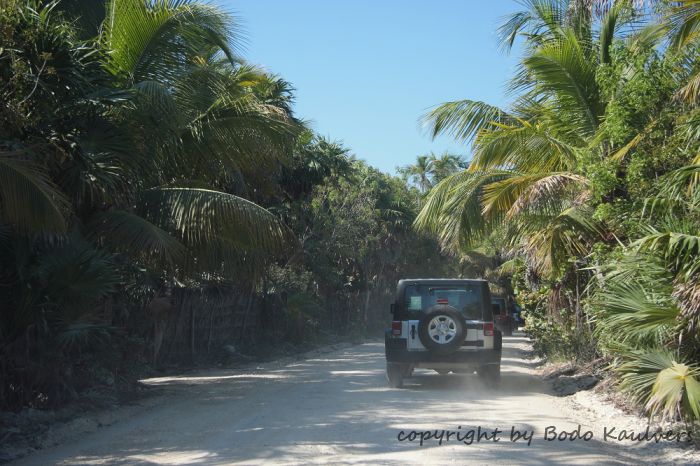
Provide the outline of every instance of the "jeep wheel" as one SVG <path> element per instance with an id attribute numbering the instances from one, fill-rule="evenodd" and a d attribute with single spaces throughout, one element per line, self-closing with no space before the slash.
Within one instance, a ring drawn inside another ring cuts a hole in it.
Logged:
<path id="1" fill-rule="evenodd" d="M 387 362 L 387 376 L 388 384 L 390 388 L 401 388 L 403 385 L 403 380 L 404 374 L 406 369 L 404 364 L 394 363 Z"/>
<path id="2" fill-rule="evenodd" d="M 491 387 L 495 387 L 499 385 L 501 377 L 500 376 L 500 364 L 490 364 L 486 365 L 480 366 L 477 372 L 479 376 L 487 385 Z"/>
<path id="3" fill-rule="evenodd" d="M 460 347 L 465 337 L 465 326 L 462 315 L 453 307 L 448 305 L 435 305 L 429 309 L 423 316 L 420 321 L 418 331 L 421 343 L 429 350 L 443 355 L 452 353 Z"/>

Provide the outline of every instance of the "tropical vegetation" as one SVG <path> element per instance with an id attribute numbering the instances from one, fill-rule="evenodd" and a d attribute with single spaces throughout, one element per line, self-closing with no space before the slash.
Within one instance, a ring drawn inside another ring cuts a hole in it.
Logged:
<path id="1" fill-rule="evenodd" d="M 502 258 L 499 271 L 509 277 L 527 316 L 527 328 L 541 354 L 576 359 L 605 358 L 619 377 L 620 387 L 635 396 L 654 417 L 700 419 L 700 286 L 700 218 L 698 209 L 700 170 L 700 80 L 700 1 L 658 2 L 559 0 L 524 0 L 523 10 L 505 19 L 498 31 L 504 50 L 519 49 L 519 65 L 508 83 L 513 102 L 505 109 L 472 99 L 443 103 L 426 114 L 423 121 L 434 136 L 446 134 L 471 145 L 473 156 L 468 168 L 446 178 L 431 190 L 415 224 L 419 230 L 434 233 L 444 247 L 459 255 L 481 247 Z"/>
<path id="2" fill-rule="evenodd" d="M 249 348 L 258 340 L 269 346 L 317 341 L 327 333 L 367 332 L 385 316 L 369 310 L 387 303 L 397 276 L 450 267 L 434 241 L 410 228 L 418 209 L 418 190 L 355 159 L 344 146 L 316 136 L 294 113 L 294 88 L 286 81 L 246 62 L 239 53 L 241 38 L 236 17 L 209 3 L 190 0 L 2 0 L 0 8 L 0 408 L 43 407 L 78 398 L 91 386 L 129 384 L 141 368 L 213 351 L 211 346 Z M 221 321 L 239 323 L 230 333 Z"/>
<path id="3" fill-rule="evenodd" d="M 442 180 L 460 169 L 466 168 L 467 164 L 463 161 L 461 156 L 445 153 L 439 156 L 433 153 L 426 155 L 421 155 L 416 157 L 416 163 L 397 168 L 397 172 L 407 181 L 417 187 L 422 193 L 426 193 Z"/>
<path id="4" fill-rule="evenodd" d="M 52 406 L 84 396 L 94 387 L 130 384 L 140 371 L 240 348 L 321 342 L 327 336 L 369 332 L 382 326 L 396 280 L 408 276 L 480 276 L 515 294 L 527 318 L 527 330 L 541 356 L 607 363 L 621 389 L 634 396 L 652 417 L 700 421 L 700 49 L 700 0 L 522 0 L 522 10 L 505 19 L 498 32 L 504 51 L 519 54 L 518 66 L 508 84 L 510 103 L 505 109 L 477 100 L 458 100 L 435 106 L 422 120 L 433 136 L 450 135 L 471 147 L 470 161 L 453 154 L 424 154 L 391 177 L 367 165 L 341 144 L 315 134 L 295 113 L 293 84 L 242 59 L 238 18 L 209 3 L 193 0 L 0 0 L 0 410 Z"/>

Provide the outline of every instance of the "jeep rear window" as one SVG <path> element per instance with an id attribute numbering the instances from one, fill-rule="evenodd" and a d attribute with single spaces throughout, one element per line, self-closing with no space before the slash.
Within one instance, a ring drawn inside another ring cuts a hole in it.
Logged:
<path id="1" fill-rule="evenodd" d="M 474 284 L 475 285 L 453 286 L 413 285 L 407 286 L 405 290 L 406 309 L 411 317 L 419 318 L 421 313 L 426 311 L 433 306 L 439 304 L 447 304 L 455 308 L 469 320 L 482 320 L 483 316 L 482 289 L 480 285 Z"/>

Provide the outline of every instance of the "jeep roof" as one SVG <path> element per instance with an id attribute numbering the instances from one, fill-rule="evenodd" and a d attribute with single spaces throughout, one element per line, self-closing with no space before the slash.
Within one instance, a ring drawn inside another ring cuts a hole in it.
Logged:
<path id="1" fill-rule="evenodd" d="M 415 284 L 432 285 L 459 285 L 469 283 L 482 283 L 488 285 L 488 281 L 483 279 L 465 279 L 443 278 L 415 278 L 411 279 L 403 279 L 399 280 L 397 285 L 396 300 L 398 301 L 403 298 L 406 286 Z"/>

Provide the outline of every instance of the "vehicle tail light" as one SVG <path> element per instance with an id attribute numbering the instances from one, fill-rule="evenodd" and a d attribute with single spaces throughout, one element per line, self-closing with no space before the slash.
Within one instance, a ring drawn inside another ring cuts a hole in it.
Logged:
<path id="1" fill-rule="evenodd" d="M 437 299 L 437 304 L 448 304 L 449 302 L 447 298 L 441 298 Z"/>
<path id="2" fill-rule="evenodd" d="M 402 322 L 400 321 L 392 321 L 392 334 L 395 335 L 400 336 L 402 332 Z"/>
<path id="3" fill-rule="evenodd" d="M 488 323 L 484 323 L 483 330 L 484 336 L 494 336 L 494 324 L 491 322 L 486 322 Z"/>

